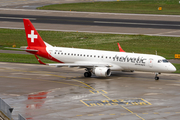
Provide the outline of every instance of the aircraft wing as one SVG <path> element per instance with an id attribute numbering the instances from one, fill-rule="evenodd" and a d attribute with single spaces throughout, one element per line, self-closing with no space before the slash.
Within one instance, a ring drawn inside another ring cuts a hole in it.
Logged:
<path id="1" fill-rule="evenodd" d="M 57 63 L 53 64 L 47 64 L 51 66 L 62 67 L 66 67 L 64 66 L 69 67 L 74 67 L 85 68 L 89 67 L 87 68 L 100 67 L 112 67 L 112 65 L 106 64 L 97 64 L 91 63 L 93 64 L 89 63 L 81 63 L 83 64 L 79 63 L 64 63 L 66 64 L 60 63 L 55 64 Z"/>

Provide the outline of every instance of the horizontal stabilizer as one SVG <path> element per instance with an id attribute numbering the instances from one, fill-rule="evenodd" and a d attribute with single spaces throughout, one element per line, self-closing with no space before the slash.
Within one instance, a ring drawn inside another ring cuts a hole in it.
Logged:
<path id="1" fill-rule="evenodd" d="M 8 49 L 21 50 L 25 51 L 36 52 L 39 50 L 30 49 L 22 48 L 14 48 L 10 47 L 6 47 L 4 48 Z"/>
<path id="2" fill-rule="evenodd" d="M 23 49 L 26 51 L 37 52 L 39 50 L 27 49 Z"/>

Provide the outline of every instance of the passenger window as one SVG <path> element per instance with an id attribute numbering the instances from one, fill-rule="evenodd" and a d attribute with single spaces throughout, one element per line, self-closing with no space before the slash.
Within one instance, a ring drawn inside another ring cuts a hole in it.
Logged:
<path id="1" fill-rule="evenodd" d="M 57 51 L 56 49 L 54 54 L 58 53 L 57 52 Z"/>

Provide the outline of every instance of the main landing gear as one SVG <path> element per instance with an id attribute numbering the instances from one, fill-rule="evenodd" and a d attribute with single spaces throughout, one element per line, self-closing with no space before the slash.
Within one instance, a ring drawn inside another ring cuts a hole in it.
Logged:
<path id="1" fill-rule="evenodd" d="M 90 72 L 85 72 L 84 75 L 84 77 L 91 77 L 92 73 Z"/>
<path id="2" fill-rule="evenodd" d="M 158 74 L 162 74 L 160 73 L 155 73 L 155 80 L 159 80 Z"/>
<path id="3" fill-rule="evenodd" d="M 87 68 L 87 69 L 84 70 L 88 71 L 84 73 L 84 77 L 91 77 L 92 75 L 91 71 L 93 70 Z"/>

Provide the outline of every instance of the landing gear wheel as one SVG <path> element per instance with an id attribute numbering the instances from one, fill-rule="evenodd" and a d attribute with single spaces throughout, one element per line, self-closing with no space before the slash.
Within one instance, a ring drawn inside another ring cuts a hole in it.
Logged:
<path id="1" fill-rule="evenodd" d="M 88 72 L 85 72 L 84 75 L 84 77 L 88 77 L 89 73 L 88 75 Z"/>
<path id="2" fill-rule="evenodd" d="M 159 80 L 158 74 L 162 74 L 160 73 L 155 73 L 155 80 Z"/>
<path id="3" fill-rule="evenodd" d="M 155 77 L 155 80 L 159 80 L 159 77 Z"/>
<path id="4" fill-rule="evenodd" d="M 92 76 L 91 72 L 88 72 L 90 78 Z"/>
<path id="5" fill-rule="evenodd" d="M 91 77 L 92 73 L 91 75 L 91 72 L 85 72 L 84 75 L 84 77 Z"/>

